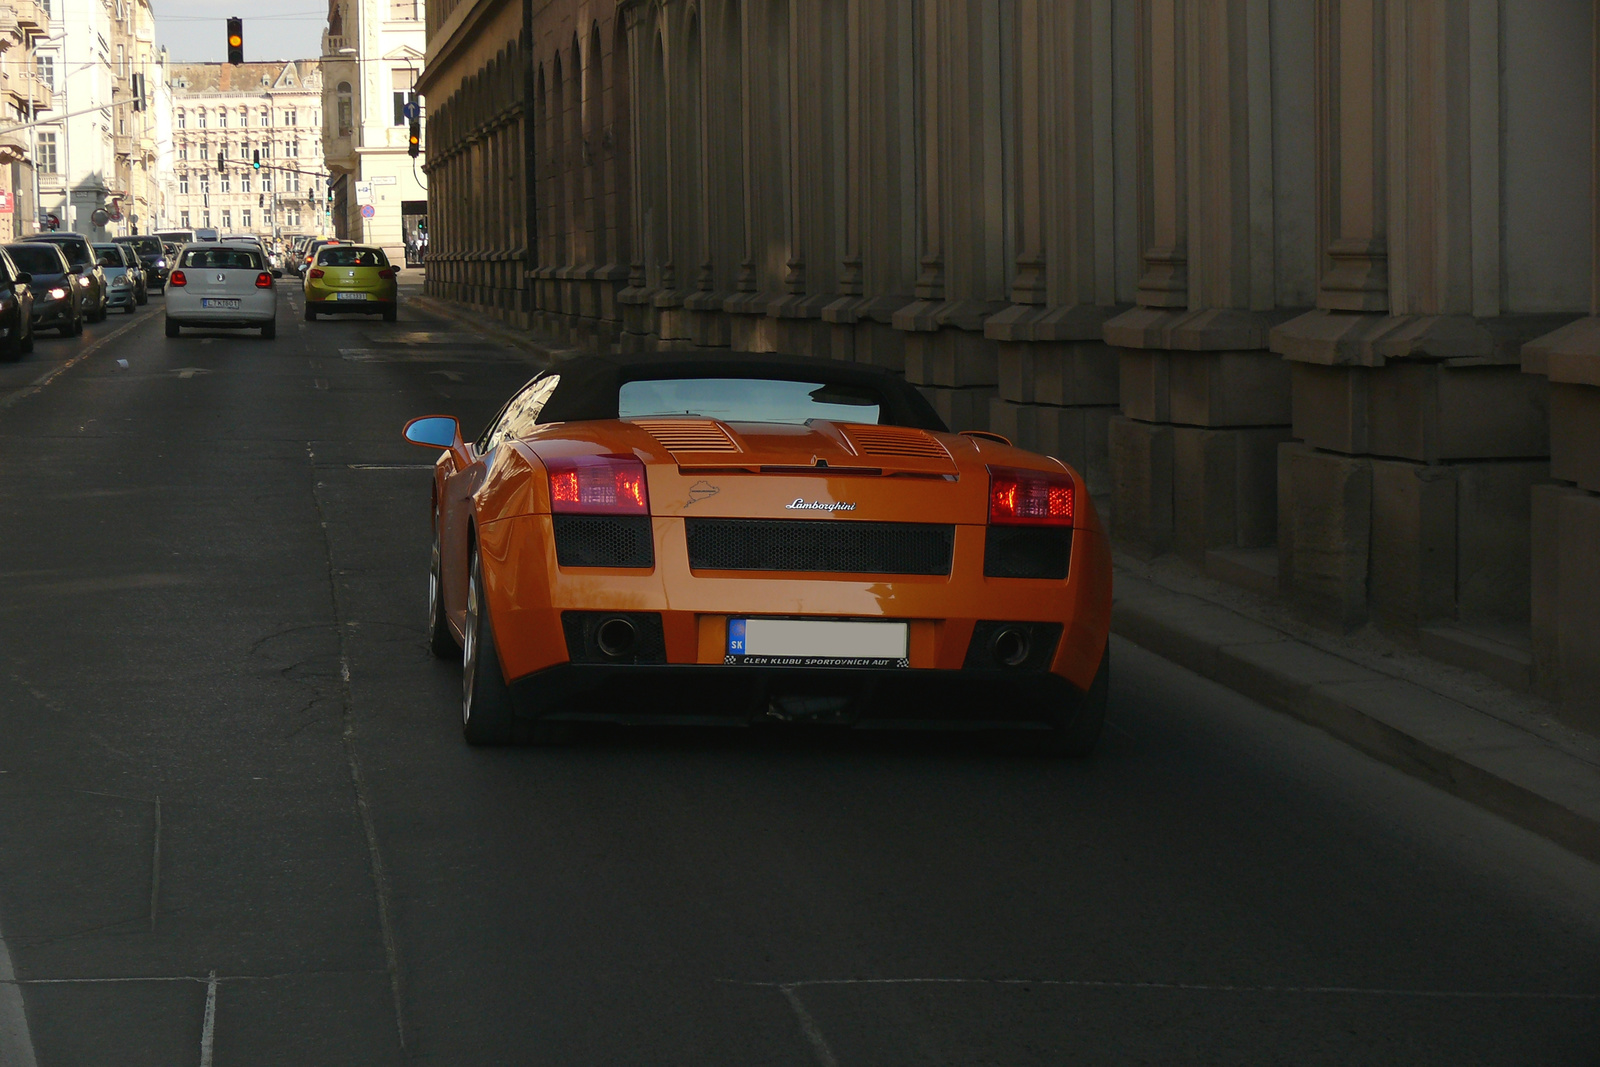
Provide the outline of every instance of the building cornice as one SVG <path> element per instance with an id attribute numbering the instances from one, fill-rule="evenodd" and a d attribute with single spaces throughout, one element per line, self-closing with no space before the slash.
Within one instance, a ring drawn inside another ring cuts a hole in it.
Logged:
<path id="1" fill-rule="evenodd" d="M 434 75 L 448 67 L 465 46 L 476 39 L 481 28 L 513 1 L 511 0 L 461 0 L 457 7 L 428 41 L 424 67 L 418 79 L 417 92 L 426 97 L 435 79 Z"/>

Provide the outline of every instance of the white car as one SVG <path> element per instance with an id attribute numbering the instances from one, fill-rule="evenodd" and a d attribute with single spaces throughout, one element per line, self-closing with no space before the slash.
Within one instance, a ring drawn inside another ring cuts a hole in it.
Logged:
<path id="1" fill-rule="evenodd" d="M 269 268 L 259 248 L 243 244 L 190 244 L 181 250 L 168 277 L 165 314 L 166 337 L 178 337 L 182 326 L 213 328 L 259 328 L 264 339 L 275 338 L 278 294 L 275 282 L 282 272 Z"/>

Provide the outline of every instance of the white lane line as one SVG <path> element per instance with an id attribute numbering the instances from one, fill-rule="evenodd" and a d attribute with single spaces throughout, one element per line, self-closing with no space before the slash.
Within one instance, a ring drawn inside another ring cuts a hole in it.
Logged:
<path id="1" fill-rule="evenodd" d="M 93 354 L 110 342 L 153 319 L 153 312 L 138 317 L 91 343 L 74 357 L 42 375 L 27 386 L 17 390 L 0 399 L 0 411 L 8 408 L 26 397 L 39 392 L 62 374 Z"/>
<path id="2" fill-rule="evenodd" d="M 209 974 L 207 985 L 201 1040 L 200 1059 L 200 1067 L 212 1067 L 215 1024 L 216 1001 L 218 985 L 217 973 L 213 970 Z"/>
<path id="3" fill-rule="evenodd" d="M 838 1062 L 816 1023 L 800 999 L 793 986 L 785 985 L 779 987 L 780 991 L 792 1007 L 802 1031 L 815 1056 L 820 1067 L 838 1067 Z"/>
<path id="4" fill-rule="evenodd" d="M 346 465 L 348 469 L 357 470 L 426 470 L 431 471 L 435 469 L 435 464 L 359 464 L 354 463 Z"/>
<path id="5" fill-rule="evenodd" d="M 783 982 L 763 981 L 718 980 L 724 984 L 776 989 L 789 996 L 791 990 L 829 986 L 963 985 L 1060 987 L 1096 989 L 1265 994 L 1334 995 L 1439 999 L 1494 1000 L 1600 1001 L 1600 992 L 1440 990 L 1342 986 L 1278 986 L 1139 981 L 1044 979 L 956 978 L 869 978 L 865 979 L 820 979 Z"/>
<path id="6" fill-rule="evenodd" d="M 10 1067 L 37 1067 L 37 1061 L 27 1020 L 21 987 L 17 982 L 10 954 L 2 932 L 0 932 L 0 1063 Z"/>

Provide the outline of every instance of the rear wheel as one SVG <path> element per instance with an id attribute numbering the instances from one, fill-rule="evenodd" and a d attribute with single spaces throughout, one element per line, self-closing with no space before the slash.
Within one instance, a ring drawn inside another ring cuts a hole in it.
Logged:
<path id="1" fill-rule="evenodd" d="M 1109 639 L 1095 678 L 1075 708 L 1062 713 L 1052 727 L 1042 735 L 1029 735 L 1029 748 L 1041 755 L 1064 757 L 1086 757 L 1093 752 L 1103 728 L 1108 705 L 1110 648 Z"/>
<path id="2" fill-rule="evenodd" d="M 263 339 L 268 340 L 276 339 L 276 323 L 273 321 L 266 324 L 261 327 L 261 335 Z"/>
<path id="3" fill-rule="evenodd" d="M 511 694 L 501 669 L 488 608 L 483 596 L 479 553 L 474 545 L 470 560 L 467 612 L 463 653 L 463 699 L 462 718 L 464 739 L 473 746 L 495 746 L 509 744 L 512 739 L 513 716 Z"/>
<path id="4" fill-rule="evenodd" d="M 392 305 L 383 309 L 383 320 L 386 322 L 397 322 L 397 307 Z"/>
<path id="5" fill-rule="evenodd" d="M 317 313 L 308 300 L 304 314 L 305 321 L 309 322 L 316 321 L 317 317 Z"/>
<path id="6" fill-rule="evenodd" d="M 139 293 L 136 298 L 136 303 L 141 306 L 148 304 L 148 289 Z"/>
<path id="7" fill-rule="evenodd" d="M 180 336 L 180 328 L 179 324 L 169 318 L 165 322 L 165 335 L 170 338 L 175 338 Z"/>
<path id="8" fill-rule="evenodd" d="M 126 314 L 132 315 L 136 313 L 136 303 L 131 303 L 125 308 Z"/>

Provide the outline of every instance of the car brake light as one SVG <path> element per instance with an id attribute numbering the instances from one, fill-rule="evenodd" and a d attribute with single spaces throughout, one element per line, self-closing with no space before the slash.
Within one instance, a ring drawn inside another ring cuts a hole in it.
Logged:
<path id="1" fill-rule="evenodd" d="M 325 272 L 319 268 L 314 268 L 309 271 L 308 278 L 314 280 L 325 276 Z"/>
<path id="2" fill-rule="evenodd" d="M 397 274 L 397 270 L 392 267 L 388 267 L 379 270 L 378 274 L 380 278 L 387 279 L 393 279 Z"/>
<path id="3" fill-rule="evenodd" d="M 182 270 L 173 270 L 169 276 L 168 280 L 168 284 L 176 287 L 184 287 L 186 284 L 186 276 Z"/>
<path id="4" fill-rule="evenodd" d="M 1064 473 L 990 466 L 989 523 L 999 525 L 1072 525 L 1074 512 L 1074 486 L 1071 477 Z"/>
<path id="5" fill-rule="evenodd" d="M 266 272 L 260 272 L 255 281 L 256 288 L 270 288 L 273 284 L 273 279 L 270 273 Z"/>
<path id="6" fill-rule="evenodd" d="M 549 476 L 552 512 L 621 515 L 647 515 L 649 511 L 644 462 L 631 455 L 584 455 L 552 457 L 544 460 Z"/>

